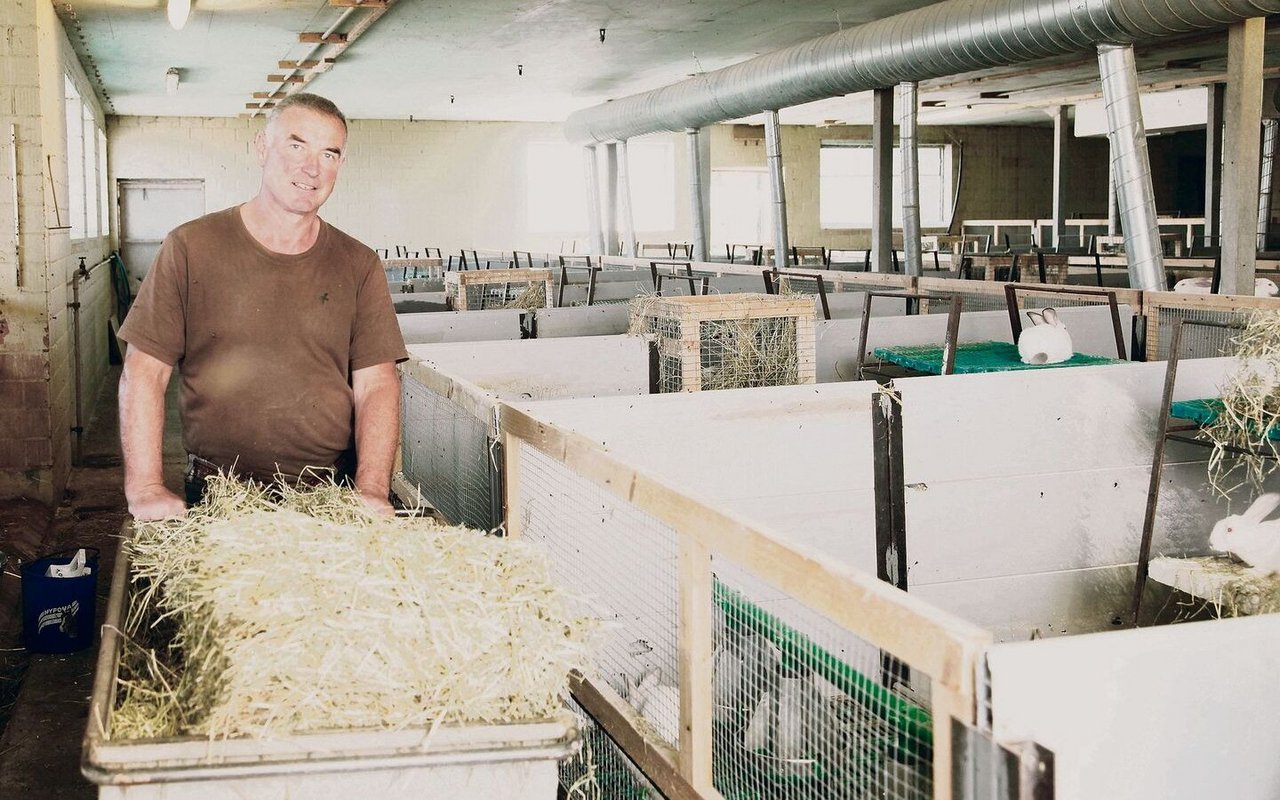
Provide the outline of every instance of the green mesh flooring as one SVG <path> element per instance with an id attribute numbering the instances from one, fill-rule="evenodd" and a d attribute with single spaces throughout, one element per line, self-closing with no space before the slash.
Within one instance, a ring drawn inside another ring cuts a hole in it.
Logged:
<path id="1" fill-rule="evenodd" d="M 957 345 L 954 373 L 977 373 L 1122 363 L 1115 359 L 1078 353 L 1065 362 L 1040 365 L 1029 365 L 1021 362 L 1016 344 L 990 341 Z M 894 363 L 902 367 L 930 374 L 942 374 L 943 354 L 942 346 L 901 346 L 876 348 L 872 354 L 883 361 Z"/>
<path id="2" fill-rule="evenodd" d="M 1175 418 L 1189 420 L 1201 425 L 1208 425 L 1216 421 L 1223 408 L 1223 402 L 1219 399 L 1198 399 L 1172 402 L 1170 406 L 1170 415 Z M 1268 433 L 1268 438 L 1274 440 L 1280 440 L 1280 427 L 1273 426 Z"/>

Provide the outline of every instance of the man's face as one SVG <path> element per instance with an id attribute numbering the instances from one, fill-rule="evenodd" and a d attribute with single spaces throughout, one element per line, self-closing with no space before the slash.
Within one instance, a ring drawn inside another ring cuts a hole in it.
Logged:
<path id="1" fill-rule="evenodd" d="M 339 169 L 344 159 L 346 134 L 340 120 L 296 105 L 285 110 L 258 135 L 256 142 L 260 164 L 263 169 L 262 190 L 264 195 L 285 211 L 303 215 L 315 213 L 329 197 L 335 185 Z"/>

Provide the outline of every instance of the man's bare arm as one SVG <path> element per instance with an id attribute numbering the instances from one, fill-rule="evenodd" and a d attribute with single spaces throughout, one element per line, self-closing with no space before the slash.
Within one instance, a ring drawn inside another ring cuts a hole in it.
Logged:
<path id="1" fill-rule="evenodd" d="M 390 479 L 399 438 L 399 401 L 400 389 L 399 376 L 394 364 L 389 362 L 354 371 L 352 377 L 355 411 L 355 432 L 357 459 L 356 487 L 369 505 L 376 510 L 388 514 L 393 513 L 389 501 Z"/>
<path id="2" fill-rule="evenodd" d="M 132 346 L 127 348 L 119 389 L 120 431 L 125 474 L 124 487 L 130 513 L 138 520 L 152 520 L 181 516 L 186 508 L 182 499 L 164 486 L 162 446 L 165 411 L 165 393 L 172 370 L 171 366 Z"/>

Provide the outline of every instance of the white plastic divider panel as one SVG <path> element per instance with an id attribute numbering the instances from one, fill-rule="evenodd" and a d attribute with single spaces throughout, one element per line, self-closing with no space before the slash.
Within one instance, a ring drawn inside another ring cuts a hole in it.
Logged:
<path id="1" fill-rule="evenodd" d="M 993 731 L 997 741 L 1005 743 L 1033 740 L 1055 753 L 1055 800 L 1203 800 L 1210 797 L 1237 800 L 1274 800 L 1280 783 L 1280 760 L 1275 753 L 1280 737 L 1280 693 L 1274 689 L 1280 658 L 1280 615 L 1273 614 L 992 646 L 988 653 Z"/>
<path id="2" fill-rule="evenodd" d="M 1166 364 L 1127 363 L 1109 366 L 900 379 L 894 382 L 902 394 L 904 480 L 906 485 L 906 530 L 910 591 L 990 630 L 1002 641 L 1109 629 L 1128 609 L 1145 508 Z M 1228 509 L 1210 494 L 1204 476 L 1209 449 L 1170 442 L 1156 524 L 1155 555 L 1205 554 L 1209 529 Z M 1175 400 L 1218 396 L 1218 386 L 1235 364 L 1232 359 L 1197 359 L 1180 362 Z"/>
<path id="3" fill-rule="evenodd" d="M 537 309 L 532 312 L 537 339 L 625 334 L 629 328 L 630 314 L 629 303 Z"/>
<path id="4" fill-rule="evenodd" d="M 494 310 L 481 313 L 455 312 L 443 311 L 406 314 L 398 314 L 397 320 L 403 337 L 407 345 L 428 343 L 509 339 L 521 339 L 521 312 L 517 310 Z"/>

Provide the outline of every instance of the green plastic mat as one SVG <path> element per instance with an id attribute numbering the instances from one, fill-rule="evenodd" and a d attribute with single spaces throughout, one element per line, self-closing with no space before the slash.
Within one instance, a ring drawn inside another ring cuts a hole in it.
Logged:
<path id="1" fill-rule="evenodd" d="M 1216 421 L 1223 409 L 1223 402 L 1219 399 L 1198 399 L 1172 402 L 1170 406 L 1170 415 L 1175 418 L 1189 420 L 1201 425 L 1208 425 Z M 1273 426 L 1268 433 L 1268 438 L 1274 440 L 1280 440 L 1280 427 Z"/>
<path id="2" fill-rule="evenodd" d="M 1016 344 L 1001 342 L 989 341 L 957 345 L 954 369 L 955 373 L 977 373 L 1123 363 L 1115 359 L 1079 353 L 1074 354 L 1069 360 L 1052 364 L 1032 365 L 1021 363 Z M 942 346 L 904 346 L 875 348 L 873 355 L 882 360 L 910 369 L 930 374 L 941 374 L 943 366 L 943 351 Z"/>

